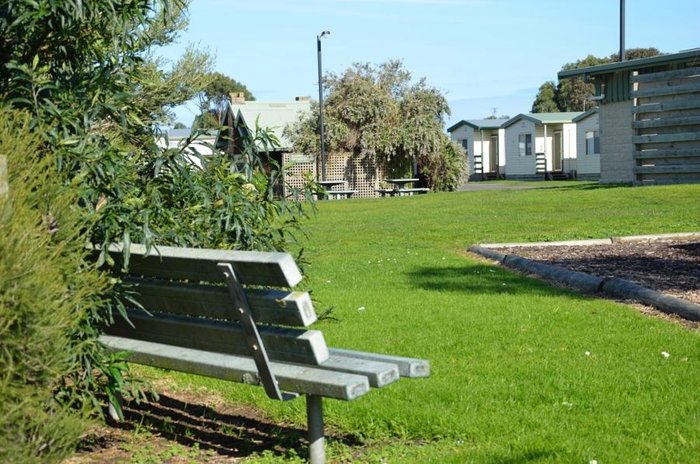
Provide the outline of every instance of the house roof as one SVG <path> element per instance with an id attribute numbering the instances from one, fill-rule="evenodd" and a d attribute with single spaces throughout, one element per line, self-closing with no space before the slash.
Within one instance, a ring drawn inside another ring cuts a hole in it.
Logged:
<path id="1" fill-rule="evenodd" d="M 471 127 L 476 130 L 482 130 L 497 129 L 502 127 L 504 123 L 509 120 L 505 118 L 499 118 L 497 119 L 485 119 L 463 120 L 460 121 L 447 129 L 447 132 L 452 132 L 456 130 L 465 125 Z"/>
<path id="2" fill-rule="evenodd" d="M 558 79 L 564 79 L 579 76 L 590 76 L 598 74 L 607 74 L 619 71 L 628 71 L 648 67 L 664 65 L 684 61 L 700 59 L 700 48 L 696 48 L 676 53 L 624 61 L 564 71 L 558 72 Z"/>
<path id="3" fill-rule="evenodd" d="M 230 108 L 234 116 L 241 119 L 249 129 L 254 129 L 257 121 L 258 126 L 269 128 L 280 141 L 280 149 L 284 150 L 291 149 L 292 145 L 291 141 L 282 134 L 287 125 L 296 121 L 301 114 L 310 112 L 310 100 L 298 100 L 296 101 L 265 102 L 259 101 L 250 101 L 230 103 Z"/>
<path id="4" fill-rule="evenodd" d="M 183 139 L 189 137 L 191 132 L 191 128 L 185 128 L 181 129 L 170 129 L 167 134 L 168 138 L 171 140 L 179 139 Z"/>
<path id="5" fill-rule="evenodd" d="M 156 142 L 160 147 L 167 148 L 177 148 L 182 147 L 188 138 L 193 137 L 189 146 L 196 144 L 214 144 L 219 134 L 219 130 L 194 131 L 188 127 L 183 129 L 171 129 L 157 138 Z"/>
<path id="6" fill-rule="evenodd" d="M 506 128 L 514 124 L 518 121 L 522 119 L 528 120 L 538 125 L 571 123 L 577 117 L 583 114 L 582 112 L 554 112 L 550 113 L 522 113 L 512 118 L 505 123 L 502 127 Z"/>
<path id="7" fill-rule="evenodd" d="M 599 108 L 595 107 L 582 113 L 578 116 L 574 118 L 573 118 L 572 122 L 577 123 L 593 115 L 598 113 Z"/>

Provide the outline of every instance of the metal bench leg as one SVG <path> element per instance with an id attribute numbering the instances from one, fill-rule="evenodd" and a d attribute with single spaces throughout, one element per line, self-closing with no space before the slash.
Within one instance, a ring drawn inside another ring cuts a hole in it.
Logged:
<path id="1" fill-rule="evenodd" d="M 309 456 L 311 464 L 325 464 L 325 443 L 323 417 L 322 397 L 317 395 L 306 395 L 307 418 L 309 446 Z"/>

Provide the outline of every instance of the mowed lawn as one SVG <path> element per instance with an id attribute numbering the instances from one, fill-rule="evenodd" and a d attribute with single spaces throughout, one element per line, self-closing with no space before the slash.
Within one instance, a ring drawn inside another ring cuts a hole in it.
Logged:
<path id="1" fill-rule="evenodd" d="M 329 345 L 430 359 L 433 373 L 429 379 L 404 380 L 350 403 L 326 400 L 326 421 L 331 429 L 363 437 L 368 448 L 358 451 L 331 440 L 328 453 L 331 461 L 389 462 L 522 463 L 528 462 L 575 463 L 696 463 L 700 454 L 700 331 L 644 315 L 634 308 L 607 300 L 579 295 L 503 269 L 469 255 L 465 248 L 474 243 L 511 242 L 597 238 L 624 235 L 700 231 L 700 186 L 605 187 L 590 183 L 568 183 L 532 190 L 439 193 L 412 197 L 322 202 L 306 226 L 309 236 L 303 240 L 306 279 L 319 313 L 329 310 L 329 317 L 315 325 L 324 331 Z M 231 400 L 252 401 L 276 417 L 304 423 L 304 402 L 276 403 L 265 399 L 261 389 L 183 376 L 184 381 L 206 385 L 224 393 Z"/>

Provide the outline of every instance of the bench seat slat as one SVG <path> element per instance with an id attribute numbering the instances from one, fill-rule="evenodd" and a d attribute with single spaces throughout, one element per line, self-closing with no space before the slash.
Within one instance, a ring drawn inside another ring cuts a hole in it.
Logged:
<path id="1" fill-rule="evenodd" d="M 153 247 L 147 255 L 145 245 L 131 244 L 130 273 L 134 275 L 167 278 L 175 280 L 188 280 L 194 282 L 224 282 L 223 278 L 216 265 L 221 262 L 231 263 L 235 271 L 244 284 L 285 287 L 292 287 L 302 280 L 301 272 L 290 253 L 242 251 L 184 248 L 164 246 Z M 111 256 L 120 266 L 123 264 L 121 246 L 114 244 L 109 250 Z"/>
<path id="2" fill-rule="evenodd" d="M 362 375 L 368 377 L 371 387 L 380 388 L 396 381 L 400 378 L 398 366 L 395 364 L 351 357 L 336 354 L 330 356 L 328 360 L 321 364 L 318 368 L 349 373 Z"/>
<path id="3" fill-rule="evenodd" d="M 112 352 L 126 351 L 130 362 L 217 378 L 230 381 L 257 385 L 259 381 L 255 364 L 252 358 L 205 351 L 107 335 L 102 335 L 99 340 Z M 367 393 L 370 387 L 367 377 L 348 373 L 336 372 L 298 365 L 272 362 L 271 367 L 281 389 L 287 391 L 329 397 L 344 400 L 352 400 Z"/>
<path id="4" fill-rule="evenodd" d="M 104 330 L 108 334 L 208 351 L 249 356 L 250 352 L 243 329 L 238 322 L 209 320 L 200 318 L 163 314 L 146 315 L 142 310 L 128 310 L 127 314 L 134 327 L 130 326 L 120 315 L 115 315 L 115 323 Z M 315 365 L 325 362 L 329 356 L 324 337 L 320 331 L 276 327 L 261 325 L 258 328 L 270 360 L 294 362 Z"/>
<path id="5" fill-rule="evenodd" d="M 150 311 L 160 311 L 186 315 L 194 314 L 215 319 L 229 319 L 237 320 L 238 316 L 235 312 L 227 287 L 207 285 L 179 283 L 153 279 L 126 278 L 125 282 L 133 286 L 135 292 L 134 299 L 146 309 Z M 247 298 L 255 320 L 259 323 L 271 323 L 283 325 L 307 327 L 317 320 L 310 296 L 307 292 L 294 292 L 275 290 L 246 290 Z"/>
<path id="6" fill-rule="evenodd" d="M 397 356 L 366 352 L 343 349 L 335 348 L 329 348 L 329 352 L 331 356 L 341 355 L 362 360 L 367 360 L 384 362 L 398 365 L 401 377 L 414 378 L 428 377 L 430 374 L 430 364 L 427 360 Z"/>

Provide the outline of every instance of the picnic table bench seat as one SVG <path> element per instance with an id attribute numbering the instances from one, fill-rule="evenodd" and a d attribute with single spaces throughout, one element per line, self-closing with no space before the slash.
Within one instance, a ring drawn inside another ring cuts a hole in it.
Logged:
<path id="1" fill-rule="evenodd" d="M 167 247 L 147 249 L 142 245 L 130 245 L 128 273 L 124 273 L 123 251 L 121 245 L 112 245 L 108 251 L 115 264 L 113 268 L 133 293 L 134 304 L 127 308 L 128 321 L 116 313 L 113 322 L 99 340 L 111 352 L 127 352 L 127 361 L 263 387 L 270 398 L 288 400 L 306 395 L 310 461 L 314 464 L 325 463 L 322 397 L 352 401 L 375 388 L 387 386 L 402 377 L 427 377 L 431 371 L 427 360 L 328 347 L 321 331 L 307 328 L 317 319 L 309 293 L 292 290 L 303 278 L 292 256 L 287 253 L 234 251 Z"/>
<path id="2" fill-rule="evenodd" d="M 410 196 L 416 194 L 426 194 L 429 192 L 429 188 L 419 187 L 417 188 L 403 188 L 399 189 L 399 194 L 402 196 L 406 196 L 406 195 Z"/>
<path id="3" fill-rule="evenodd" d="M 392 196 L 411 196 L 415 194 L 425 194 L 429 192 L 429 188 L 398 188 L 400 189 L 392 188 L 380 188 L 374 190 L 381 195 L 379 196 L 384 197 L 387 195 Z"/>
<path id="4" fill-rule="evenodd" d="M 357 191 L 348 189 L 340 190 L 335 190 L 325 189 L 321 194 L 322 198 L 326 198 L 330 200 L 337 199 L 346 199 L 351 197 Z"/>

